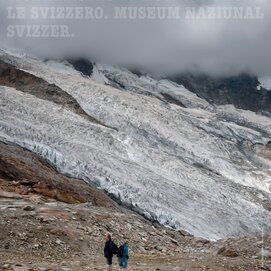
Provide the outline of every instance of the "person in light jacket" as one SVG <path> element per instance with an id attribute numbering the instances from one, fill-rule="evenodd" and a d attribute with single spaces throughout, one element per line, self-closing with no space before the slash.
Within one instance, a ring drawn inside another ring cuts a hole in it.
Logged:
<path id="1" fill-rule="evenodd" d="M 129 254 L 128 241 L 126 241 L 120 246 L 119 251 L 120 251 L 118 257 L 119 267 L 119 271 L 126 270 L 127 270 L 128 264 Z"/>

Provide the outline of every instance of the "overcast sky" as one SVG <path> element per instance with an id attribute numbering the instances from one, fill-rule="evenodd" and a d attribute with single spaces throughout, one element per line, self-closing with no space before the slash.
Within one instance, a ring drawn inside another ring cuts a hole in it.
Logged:
<path id="1" fill-rule="evenodd" d="M 98 1 L 92 0 L 55 0 L 40 1 L 36 0 L 21 1 L 11 0 L 1 0 L 0 5 L 1 45 L 20 48 L 26 51 L 44 58 L 86 57 L 104 62 L 111 63 L 136 65 L 153 71 L 170 72 L 196 71 L 217 74 L 235 74 L 241 72 L 251 72 L 258 75 L 271 75 L 271 0 L 237 0 L 233 1 L 225 0 L 190 0 L 168 1 L 134 0 L 102 0 Z M 45 7 L 68 7 L 73 6 L 82 7 L 86 6 L 94 8 L 101 7 L 103 11 L 103 19 L 67 19 L 55 20 L 50 18 L 50 12 L 45 20 L 41 18 L 41 12 L 38 19 L 31 18 L 32 12 L 31 8 L 40 6 Z M 173 19 L 138 19 L 115 19 L 116 14 L 115 7 L 179 7 L 180 17 Z M 227 19 L 223 17 L 214 19 L 202 19 L 202 13 L 197 13 L 200 17 L 196 19 L 187 19 L 189 8 L 196 7 L 199 12 L 203 10 L 207 12 L 210 7 L 226 7 L 244 7 L 244 13 L 253 10 L 252 19 Z M 16 29 L 16 25 L 49 25 L 67 25 L 71 37 L 66 38 L 26 37 L 19 37 Z M 11 19 L 15 12 L 8 14 L 7 7 L 15 7 L 17 6 L 26 7 L 26 14 L 25 19 Z M 8 29 L 9 25 L 13 30 Z M 200 10 L 199 7 L 205 8 Z"/>

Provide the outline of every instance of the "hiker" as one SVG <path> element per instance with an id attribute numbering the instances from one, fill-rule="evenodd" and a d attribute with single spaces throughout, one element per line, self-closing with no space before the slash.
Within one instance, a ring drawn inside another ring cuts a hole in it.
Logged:
<path id="1" fill-rule="evenodd" d="M 117 256 L 118 256 L 119 267 L 119 271 L 123 270 L 127 270 L 128 264 L 129 254 L 128 256 L 129 252 L 128 245 L 128 241 L 126 241 L 119 247 Z"/>
<path id="2" fill-rule="evenodd" d="M 105 259 L 106 257 L 108 267 L 108 271 L 112 271 L 113 270 L 112 267 L 113 250 L 113 242 L 111 238 L 111 236 L 108 232 L 105 236 L 106 242 L 105 241 L 104 254 Z"/>

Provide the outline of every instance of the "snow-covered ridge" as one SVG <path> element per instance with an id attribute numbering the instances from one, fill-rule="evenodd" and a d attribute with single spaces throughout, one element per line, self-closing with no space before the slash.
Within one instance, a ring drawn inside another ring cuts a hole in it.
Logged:
<path id="1" fill-rule="evenodd" d="M 2 59 L 57 86 L 74 97 L 86 113 L 110 127 L 117 127 L 116 131 L 91 122 L 74 113 L 69 111 L 50 101 L 45 101 L 12 88 L 0 87 L 1 102 L 0 139 L 5 142 L 15 143 L 37 153 L 55 165 L 60 172 L 92 182 L 134 208 L 141 213 L 164 224 L 184 229 L 195 235 L 215 239 L 253 233 L 264 227 L 266 231 L 271 230 L 271 218 L 268 206 L 271 202 L 270 187 L 270 176 L 271 160 L 254 151 L 254 145 L 258 144 L 264 148 L 271 139 L 271 118 L 248 111 L 238 110 L 231 106 L 212 106 L 183 87 L 168 81 L 158 81 L 148 77 L 137 77 L 124 70 L 97 67 L 97 72 L 102 73 L 109 81 L 113 79 L 118 83 L 125 84 L 126 89 L 118 89 L 98 83 L 77 73 L 64 73 L 39 60 L 28 58 L 20 58 L 2 53 Z M 168 93 L 185 106 L 168 103 L 161 99 L 164 92 Z"/>
<path id="2" fill-rule="evenodd" d="M 103 76 L 104 80 L 100 80 L 95 76 L 91 77 L 95 81 L 107 85 L 116 86 L 120 86 L 124 89 L 128 91 L 132 91 L 134 93 L 152 95 L 162 100 L 166 100 L 164 95 L 170 96 L 172 100 L 178 101 L 185 106 L 189 107 L 202 108 L 207 108 L 211 109 L 212 107 L 209 103 L 202 99 L 201 99 L 195 94 L 189 91 L 185 88 L 175 83 L 165 79 L 157 80 L 149 76 L 140 76 L 140 77 L 125 69 L 120 69 L 107 65 L 99 63 L 95 65 L 95 73 L 99 72 L 98 73 Z"/>

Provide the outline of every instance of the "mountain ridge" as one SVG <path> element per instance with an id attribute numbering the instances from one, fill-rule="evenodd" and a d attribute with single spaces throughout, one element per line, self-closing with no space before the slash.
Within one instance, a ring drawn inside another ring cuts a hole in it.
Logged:
<path id="1" fill-rule="evenodd" d="M 105 86 L 77 73 L 67 73 L 53 68 L 40 60 L 26 57 L 17 57 L 2 53 L 1 60 L 55 85 L 73 97 L 84 111 L 91 117 L 108 126 L 117 128 L 111 129 L 97 123 L 90 122 L 79 115 L 50 100 L 42 100 L 30 94 L 5 86 L 1 86 L 1 113 L 4 118 L 1 122 L 1 141 L 19 145 L 37 154 L 50 161 L 60 173 L 94 184 L 125 203 L 133 207 L 140 213 L 165 225 L 185 230 L 194 235 L 212 239 L 258 233 L 263 226 L 268 232 L 271 226 L 269 205 L 271 200 L 269 183 L 270 173 L 270 159 L 268 153 L 271 130 L 271 123 L 268 117 L 248 111 L 235 108 L 231 105 L 217 106 L 209 103 L 183 87 L 167 80 L 158 80 L 148 77 L 139 77 L 124 70 L 114 69 L 105 65 L 99 65 L 98 70 L 122 83 L 127 89 L 117 89 L 111 86 Z M 165 100 L 161 93 L 167 93 L 182 103 L 184 107 Z"/>

